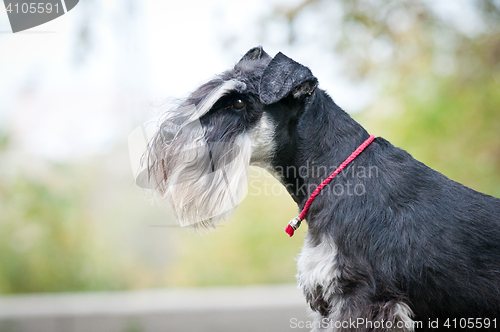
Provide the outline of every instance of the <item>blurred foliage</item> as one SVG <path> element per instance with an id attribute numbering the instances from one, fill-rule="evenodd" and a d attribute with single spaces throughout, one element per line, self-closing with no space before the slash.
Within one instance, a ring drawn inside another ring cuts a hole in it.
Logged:
<path id="1" fill-rule="evenodd" d="M 36 171 L 27 172 L 28 167 L 17 165 L 11 169 L 5 165 L 14 165 L 9 152 L 7 136 L 0 140 L 0 163 L 4 165 L 0 174 L 0 293 L 13 293 L 125 289 L 128 285 L 128 279 L 121 275 L 124 271 L 123 266 L 116 264 L 116 259 L 110 255 L 109 249 L 103 242 L 87 208 L 86 195 L 89 191 L 88 183 L 74 166 L 53 164 L 45 165 Z"/>
<path id="2" fill-rule="evenodd" d="M 491 79 L 465 86 L 452 77 L 443 78 L 430 75 L 416 80 L 409 85 L 409 91 L 400 91 L 397 98 L 389 96 L 382 100 L 361 118 L 373 132 L 381 133 L 392 141 L 405 148 L 420 160 L 455 180 L 483 192 L 500 197 L 500 86 Z"/>

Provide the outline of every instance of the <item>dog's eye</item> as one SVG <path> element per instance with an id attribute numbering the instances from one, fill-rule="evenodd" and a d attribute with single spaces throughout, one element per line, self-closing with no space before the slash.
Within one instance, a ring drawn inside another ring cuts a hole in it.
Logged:
<path id="1" fill-rule="evenodd" d="M 241 110 L 245 107 L 245 103 L 241 99 L 237 99 L 233 101 L 233 103 L 232 107 L 236 110 Z"/>

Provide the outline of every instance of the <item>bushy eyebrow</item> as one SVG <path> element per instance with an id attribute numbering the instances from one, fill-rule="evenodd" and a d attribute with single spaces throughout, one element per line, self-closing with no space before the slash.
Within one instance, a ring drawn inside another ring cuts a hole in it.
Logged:
<path id="1" fill-rule="evenodd" d="M 233 79 L 226 81 L 207 95 L 194 109 L 194 111 L 188 118 L 187 122 L 191 122 L 198 119 L 210 111 L 210 110 L 220 98 L 233 92 L 243 92 L 246 88 L 246 83 Z"/>

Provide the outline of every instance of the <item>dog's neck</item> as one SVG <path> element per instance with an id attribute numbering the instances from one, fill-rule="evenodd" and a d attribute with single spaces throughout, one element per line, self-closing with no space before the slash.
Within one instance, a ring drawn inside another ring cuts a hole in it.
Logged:
<path id="1" fill-rule="evenodd" d="M 369 137 L 367 131 L 338 106 L 334 102 L 326 92 L 318 89 L 304 102 L 302 110 L 296 110 L 296 115 L 288 119 L 286 135 L 280 143 L 281 148 L 277 151 L 273 160 L 273 165 L 281 177 L 281 180 L 296 203 L 302 208 L 312 191 L 342 163 L 359 145 Z"/>

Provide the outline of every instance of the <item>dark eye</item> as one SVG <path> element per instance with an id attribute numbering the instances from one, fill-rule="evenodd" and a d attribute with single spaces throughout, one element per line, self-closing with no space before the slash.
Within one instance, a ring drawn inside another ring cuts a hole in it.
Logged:
<path id="1" fill-rule="evenodd" d="M 237 99 L 233 101 L 232 107 L 236 110 L 241 110 L 246 106 L 243 100 L 239 99 Z"/>

